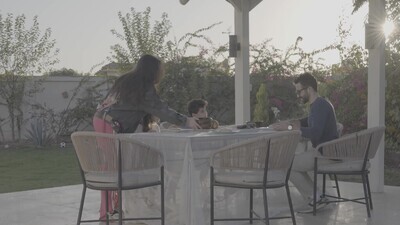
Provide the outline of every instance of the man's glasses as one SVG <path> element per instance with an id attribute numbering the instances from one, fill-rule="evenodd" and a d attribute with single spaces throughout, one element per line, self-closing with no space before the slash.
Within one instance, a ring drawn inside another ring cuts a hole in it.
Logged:
<path id="1" fill-rule="evenodd" d="M 307 89 L 309 87 L 305 87 L 299 90 L 296 90 L 296 94 L 299 95 L 300 95 L 300 94 L 302 91 Z"/>

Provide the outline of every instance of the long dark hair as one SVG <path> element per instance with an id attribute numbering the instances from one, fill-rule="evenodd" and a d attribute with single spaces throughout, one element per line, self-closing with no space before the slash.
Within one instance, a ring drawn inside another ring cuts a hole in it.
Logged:
<path id="1" fill-rule="evenodd" d="M 109 95 L 114 95 L 118 101 L 133 104 L 141 102 L 144 98 L 146 91 L 157 83 L 158 83 L 162 74 L 162 63 L 159 59 L 154 56 L 150 55 L 143 55 L 138 61 L 135 69 L 123 75 L 116 80 L 114 84 L 109 93 Z"/>

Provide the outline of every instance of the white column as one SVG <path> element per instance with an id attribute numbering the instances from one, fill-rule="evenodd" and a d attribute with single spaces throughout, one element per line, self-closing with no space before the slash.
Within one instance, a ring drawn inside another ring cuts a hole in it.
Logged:
<path id="1" fill-rule="evenodd" d="M 380 126 L 385 124 L 385 89 L 386 85 L 385 70 L 385 56 L 384 58 L 385 42 L 383 31 L 381 28 L 385 20 L 386 15 L 385 10 L 385 0 L 369 0 L 369 7 L 368 28 L 366 34 L 366 43 L 368 42 L 369 46 L 367 46 L 369 51 L 368 70 L 368 127 Z M 371 162 L 371 171 L 370 184 L 373 192 L 383 192 L 384 186 L 384 138 L 380 144 L 377 154 Z"/>
<path id="2" fill-rule="evenodd" d="M 237 53 L 237 57 L 235 59 L 235 124 L 242 124 L 247 121 L 250 121 L 251 117 L 250 106 L 250 93 L 251 89 L 249 75 L 249 13 L 261 0 L 226 0 L 234 6 L 234 14 L 235 34 L 240 45 L 240 49 Z"/>
<path id="3" fill-rule="evenodd" d="M 240 43 L 240 48 L 235 59 L 235 124 L 241 124 L 251 119 L 250 108 L 250 92 L 249 67 L 249 1 L 241 1 L 242 10 L 235 8 L 234 16 L 235 32 L 238 38 L 238 43 Z"/>

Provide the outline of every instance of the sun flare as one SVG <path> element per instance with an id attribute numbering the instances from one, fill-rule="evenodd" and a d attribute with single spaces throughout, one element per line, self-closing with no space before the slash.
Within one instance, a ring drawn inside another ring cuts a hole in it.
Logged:
<path id="1" fill-rule="evenodd" d="M 386 20 L 384 24 L 383 25 L 383 31 L 386 38 L 393 32 L 394 28 L 394 23 L 392 21 Z"/>

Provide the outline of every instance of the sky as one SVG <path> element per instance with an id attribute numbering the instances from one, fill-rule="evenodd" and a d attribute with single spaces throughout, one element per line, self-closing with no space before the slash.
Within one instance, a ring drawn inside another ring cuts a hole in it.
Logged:
<path id="1" fill-rule="evenodd" d="M 130 8 L 134 7 L 136 12 L 143 12 L 147 6 L 151 8 L 151 21 L 160 20 L 162 13 L 167 13 L 172 25 L 169 39 L 180 38 L 185 34 L 218 22 L 223 22 L 205 33 L 217 46 L 227 43 L 229 34 L 234 34 L 234 7 L 225 0 L 191 0 L 185 5 L 181 5 L 178 0 L 47 0 L 0 0 L 0 14 L 4 17 L 9 13 L 16 15 L 25 14 L 29 23 L 36 14 L 43 33 L 46 28 L 52 28 L 52 38 L 56 40 L 56 46 L 60 51 L 58 57 L 60 61 L 53 69 L 68 68 L 83 73 L 90 72 L 94 66 L 93 73 L 102 68 L 96 65 L 107 63 L 107 57 L 111 55 L 110 47 L 120 42 L 111 32 L 111 28 L 122 32 L 122 27 L 118 17 L 118 11 L 124 15 L 130 12 Z M 352 0 L 262 0 L 250 13 L 250 44 L 257 44 L 272 38 L 271 44 L 280 49 L 284 50 L 293 45 L 298 36 L 304 38 L 300 46 L 307 51 L 324 47 L 339 39 L 337 30 L 340 17 L 346 18 L 346 23 L 352 27 L 349 43 L 364 45 L 364 24 L 367 19 L 367 5 L 352 16 Z M 327 63 L 335 63 L 338 59 L 338 54 L 326 54 Z"/>

